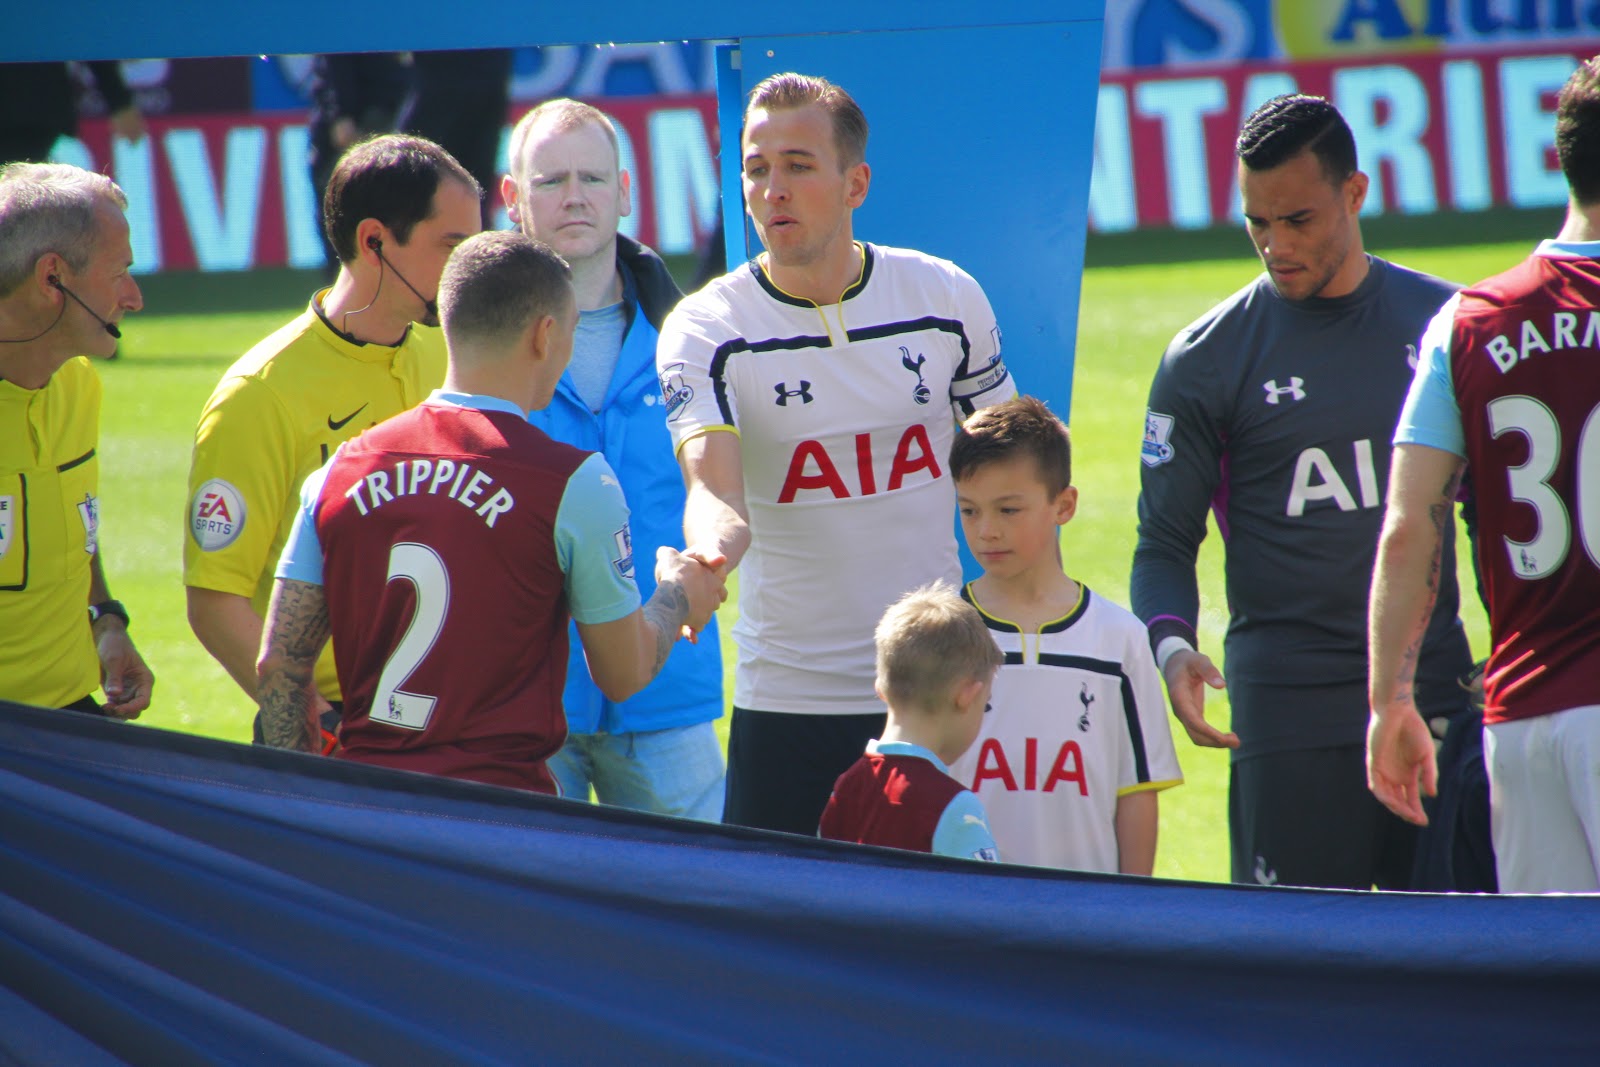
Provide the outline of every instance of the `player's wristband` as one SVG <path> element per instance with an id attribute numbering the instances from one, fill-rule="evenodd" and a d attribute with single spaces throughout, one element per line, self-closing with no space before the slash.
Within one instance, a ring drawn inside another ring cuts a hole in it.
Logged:
<path id="1" fill-rule="evenodd" d="M 1184 650 L 1195 651 L 1194 646 L 1182 637 L 1174 636 L 1169 636 L 1162 639 L 1158 644 L 1155 650 L 1155 657 L 1159 672 L 1164 672 L 1167 661 L 1176 653 Z"/>
<path id="2" fill-rule="evenodd" d="M 119 601 L 112 599 L 88 607 L 89 620 L 91 625 L 102 617 L 109 616 L 120 618 L 126 629 L 130 624 L 129 615 L 123 604 Z"/>

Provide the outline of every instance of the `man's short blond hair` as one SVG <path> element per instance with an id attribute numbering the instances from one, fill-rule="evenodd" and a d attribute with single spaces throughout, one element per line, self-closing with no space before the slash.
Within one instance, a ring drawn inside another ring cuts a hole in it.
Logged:
<path id="1" fill-rule="evenodd" d="M 978 611 L 945 582 L 935 582 L 908 592 L 886 610 L 875 630 L 877 684 L 888 704 L 896 710 L 932 710 L 948 699 L 955 686 L 973 680 L 989 681 L 1004 659 Z"/>
<path id="2" fill-rule="evenodd" d="M 588 125 L 596 125 L 603 129 L 610 141 L 617 159 L 617 168 L 620 173 L 620 144 L 613 120 L 602 111 L 588 104 L 567 98 L 558 98 L 543 102 L 522 116 L 512 131 L 509 149 L 510 174 L 519 187 L 525 177 L 527 145 L 536 126 L 548 125 L 553 132 L 564 133 L 573 131 Z"/>

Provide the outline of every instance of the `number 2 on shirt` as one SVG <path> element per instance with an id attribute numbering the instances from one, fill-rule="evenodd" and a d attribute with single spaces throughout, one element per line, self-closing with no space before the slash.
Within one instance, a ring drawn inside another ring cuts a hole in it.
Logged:
<path id="1" fill-rule="evenodd" d="M 417 543 L 403 542 L 394 545 L 390 553 L 387 578 L 390 583 L 398 579 L 410 580 L 415 590 L 415 610 L 409 626 L 383 667 L 369 715 L 372 720 L 418 731 L 425 729 L 437 700 L 435 696 L 404 691 L 402 687 L 433 648 L 447 618 L 450 594 L 450 579 L 444 561 L 431 547 Z"/>

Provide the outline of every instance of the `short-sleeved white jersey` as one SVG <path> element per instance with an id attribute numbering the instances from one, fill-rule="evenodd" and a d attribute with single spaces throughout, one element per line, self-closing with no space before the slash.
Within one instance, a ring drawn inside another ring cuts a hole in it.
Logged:
<path id="1" fill-rule="evenodd" d="M 861 714 L 883 710 L 873 693 L 875 625 L 886 607 L 905 591 L 938 578 L 959 582 L 952 487 L 946 464 L 956 425 L 972 411 L 1016 394 L 1000 354 L 1000 335 L 989 302 L 977 282 L 954 264 L 913 251 L 862 244 L 863 273 L 837 304 L 819 306 L 781 291 L 755 262 L 735 270 L 681 301 L 662 328 L 657 359 L 674 447 L 707 430 L 739 434 L 752 543 L 740 567 L 740 618 L 732 633 L 739 652 L 734 701 L 745 709 L 810 714 Z"/>
<path id="2" fill-rule="evenodd" d="M 1030 633 L 985 612 L 968 586 L 963 595 L 979 609 L 1004 656 L 979 738 L 951 767 L 952 775 L 978 795 L 989 815 L 991 828 L 1005 862 L 1114 873 L 1119 869 L 1114 810 L 1121 795 L 1144 790 L 1161 790 L 1181 783 L 1182 778 L 1170 732 L 1161 680 L 1152 656 L 1145 626 L 1131 612 L 1083 589 L 1073 612 Z"/>

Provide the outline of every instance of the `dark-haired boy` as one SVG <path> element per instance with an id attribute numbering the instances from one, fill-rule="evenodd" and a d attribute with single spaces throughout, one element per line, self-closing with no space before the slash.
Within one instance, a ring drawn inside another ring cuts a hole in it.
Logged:
<path id="1" fill-rule="evenodd" d="M 1354 139 L 1338 110 L 1321 98 L 1291 94 L 1269 100 L 1247 118 L 1237 141 L 1239 183 L 1248 231 L 1267 272 L 1176 335 L 1155 373 L 1145 425 L 1137 544 L 1130 583 L 1134 611 L 1146 622 L 1176 716 L 1197 746 L 1231 748 L 1229 819 L 1233 881 L 1335 888 L 1408 888 L 1416 849 L 1416 830 L 1385 810 L 1365 788 L 1366 606 L 1394 429 L 1425 325 L 1456 286 L 1365 254 L 1359 220 L 1369 181 L 1358 169 Z M 1456 681 L 1471 663 L 1460 622 L 1452 537 L 1442 555 L 1438 603 L 1422 649 L 1417 691 L 1429 717 L 1468 712 Z M 1195 561 L 1210 509 L 1224 538 L 1230 620 L 1225 643 L 1228 682 L 1199 647 Z M 1223 733 L 1203 718 L 1205 688 L 1228 688 L 1234 733 Z"/>
<path id="2" fill-rule="evenodd" d="M 456 246 L 480 230 L 480 186 L 451 155 L 427 139 L 386 134 L 360 143 L 345 153 L 335 168 L 324 199 L 325 227 L 341 264 L 333 287 L 314 293 L 308 310 L 263 340 L 230 367 L 205 405 L 197 427 L 189 481 L 188 532 L 184 540 L 184 576 L 190 625 L 203 645 L 253 701 L 256 693 L 256 660 L 277 560 L 295 522 L 300 486 L 344 440 L 421 402 L 445 377 L 445 351 L 438 331 L 413 325 L 439 323 L 434 303 L 445 261 Z M 341 698 L 330 651 L 318 662 L 317 687 L 330 706 Z"/>
<path id="3" fill-rule="evenodd" d="M 985 572 L 964 594 L 978 608 L 1005 655 L 979 740 L 951 769 L 984 802 L 1000 850 L 1007 862 L 1095 871 L 1150 875 L 1155 861 L 1159 791 L 1182 783 L 1146 629 L 1129 611 L 1091 593 L 1061 570 L 1060 527 L 1076 513 L 1077 491 L 1071 484 L 1071 449 L 1067 428 L 1035 397 L 1019 397 L 978 412 L 957 433 L 949 458 L 965 539 Z"/>
<path id="4" fill-rule="evenodd" d="M 887 609 L 876 628 L 876 692 L 888 707 L 883 736 L 868 742 L 866 753 L 837 780 L 821 817 L 818 834 L 826 838 L 992 862 L 999 859 L 981 801 L 952 777 L 947 765 L 969 750 L 984 721 L 993 682 L 1002 657 L 978 613 L 947 584 L 931 583 L 904 595 Z"/>

